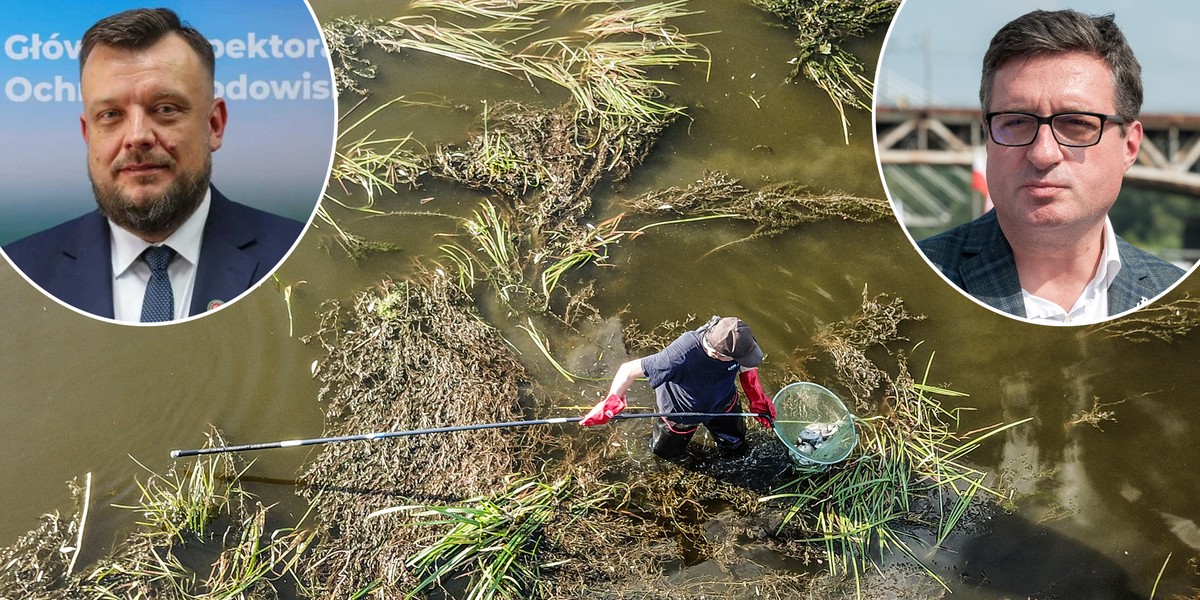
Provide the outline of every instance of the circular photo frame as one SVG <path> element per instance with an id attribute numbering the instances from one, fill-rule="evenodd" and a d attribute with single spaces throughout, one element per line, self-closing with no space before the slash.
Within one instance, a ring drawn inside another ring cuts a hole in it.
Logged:
<path id="1" fill-rule="evenodd" d="M 1132 11 L 1114 0 L 1048 1 L 1032 12 L 1027 5 L 969 5 L 946 0 L 906 0 L 892 22 L 879 63 L 874 110 L 875 136 L 880 175 L 897 218 L 914 247 L 940 276 L 958 292 L 994 312 L 1041 325 L 1084 325 L 1109 320 L 1142 308 L 1175 287 L 1195 266 L 1200 253 L 1200 118 L 1193 108 L 1198 83 L 1177 75 L 1200 68 L 1200 44 L 1190 32 L 1200 25 L 1200 7 L 1179 4 L 1166 25 L 1158 13 Z M 1126 57 L 1107 61 L 1083 40 L 1104 39 L 1103 52 Z M 1181 43 L 1197 47 L 1181 52 Z M 1114 70 L 1133 77 L 1115 77 Z"/>
<path id="2" fill-rule="evenodd" d="M 0 248 L 12 266 L 47 296 L 79 313 L 119 324 L 165 324 L 198 318 L 233 303 L 260 284 L 291 253 L 314 216 L 331 170 L 337 119 L 336 96 L 329 53 L 312 9 L 304 0 L 265 0 L 248 4 L 234 0 L 168 1 L 146 7 L 134 2 L 69 0 L 45 5 L 29 3 L 11 8 L 0 31 L 4 44 L 0 125 L 11 142 L 0 166 Z"/>

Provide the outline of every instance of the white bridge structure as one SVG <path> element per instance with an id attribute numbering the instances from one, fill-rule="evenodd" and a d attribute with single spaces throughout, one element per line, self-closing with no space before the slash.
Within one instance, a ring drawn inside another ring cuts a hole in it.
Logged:
<path id="1" fill-rule="evenodd" d="M 884 177 L 898 214 L 906 226 L 943 229 L 956 222 L 961 222 L 982 212 L 983 196 L 971 191 L 972 163 L 985 141 L 981 113 L 978 109 L 946 108 L 902 108 L 878 106 L 874 114 L 877 149 Z M 1200 199 L 1200 114 L 1143 114 L 1139 118 L 1143 125 L 1144 136 L 1138 159 L 1125 176 L 1125 185 L 1174 192 Z M 1200 244 L 1200 222 L 1187 224 L 1183 245 L 1194 248 Z M 1183 250 L 1188 260 L 1200 258 L 1196 250 Z"/>

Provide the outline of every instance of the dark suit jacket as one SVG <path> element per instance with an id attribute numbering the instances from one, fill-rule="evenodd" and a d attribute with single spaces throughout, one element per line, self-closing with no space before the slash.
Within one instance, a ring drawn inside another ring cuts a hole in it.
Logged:
<path id="1" fill-rule="evenodd" d="M 254 286 L 271 272 L 287 253 L 302 232 L 304 224 L 237 203 L 226 198 L 213 187 L 208 217 L 203 231 L 200 255 L 189 316 L 204 313 L 213 301 L 227 302 Z M 46 292 L 81 310 L 110 319 L 114 317 L 110 235 L 107 219 L 96 211 L 4 246 L 4 252 L 20 270 Z"/>
<path id="2" fill-rule="evenodd" d="M 1000 228 L 994 209 L 970 222 L 920 241 L 918 246 L 928 259 L 957 287 L 984 303 L 1004 312 L 1020 317 L 1026 316 L 1020 283 L 1011 247 Z M 1122 266 L 1108 290 L 1108 315 L 1115 315 L 1132 309 L 1163 292 L 1185 274 L 1182 269 L 1137 248 L 1117 237 L 1118 250 Z"/>

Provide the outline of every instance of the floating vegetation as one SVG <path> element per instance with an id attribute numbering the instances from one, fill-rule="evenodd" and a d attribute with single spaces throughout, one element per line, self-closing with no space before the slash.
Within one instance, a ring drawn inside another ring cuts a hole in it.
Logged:
<path id="1" fill-rule="evenodd" d="M 131 598 L 157 598 L 175 600 L 278 599 L 277 582 L 291 575 L 299 556 L 305 552 L 313 534 L 296 528 L 270 530 L 267 526 L 268 509 L 242 488 L 238 480 L 240 474 L 229 455 L 208 455 L 189 464 L 179 461 L 165 474 L 150 472 L 145 481 L 137 483 L 142 495 L 137 505 L 118 507 L 135 511 L 141 518 L 137 527 L 105 558 L 72 574 L 79 543 L 77 536 L 83 517 L 67 522 L 56 514 L 43 516 L 40 526 L 0 553 L 6 567 L 0 572 L 0 598 L 74 599 L 79 598 L 123 600 Z M 207 446 L 225 444 L 214 433 Z M 79 514 L 86 515 L 86 502 Z M 78 499 L 81 491 L 73 485 Z"/>
<path id="2" fill-rule="evenodd" d="M 864 36 L 876 27 L 890 22 L 900 4 L 900 0 L 753 0 L 755 5 L 778 16 L 792 26 L 796 32 L 797 56 L 788 61 L 795 66 L 791 76 L 794 80 L 801 74 L 827 93 L 840 115 L 845 140 L 848 145 L 848 121 L 846 114 L 846 107 L 870 110 L 873 90 L 871 79 L 864 74 L 864 67 L 858 58 L 841 48 L 840 44 L 847 38 Z"/>
<path id="3" fill-rule="evenodd" d="M 737 242 L 776 235 L 801 224 L 836 218 L 858 222 L 870 222 L 894 216 L 886 200 L 858 197 L 839 192 L 815 193 L 796 181 L 768 185 L 756 190 L 745 188 L 739 181 L 719 172 L 705 172 L 701 178 L 686 187 L 674 187 L 650 192 L 623 202 L 632 211 L 645 214 L 666 214 L 684 216 L 709 216 L 750 222 L 756 225 L 754 234 Z"/>
<path id="4" fill-rule="evenodd" d="M 321 27 L 334 67 L 334 82 L 338 90 L 366 95 L 368 91 L 358 83 L 358 79 L 374 79 L 377 67 L 359 55 L 362 49 L 371 43 L 374 38 L 374 25 L 360 18 L 348 17 L 325 23 Z"/>
<path id="5" fill-rule="evenodd" d="M 908 339 L 899 334 L 900 327 L 904 322 L 924 320 L 925 316 L 909 313 L 901 298 L 888 299 L 887 294 L 881 294 L 869 299 L 864 286 L 862 307 L 848 319 L 828 325 L 815 334 L 813 343 L 831 356 L 841 382 L 851 393 L 857 407 L 863 409 L 869 407 L 869 398 L 888 378 L 885 372 L 866 355 L 873 348 L 881 348 L 892 342 Z"/>
<path id="6" fill-rule="evenodd" d="M 389 52 L 425 52 L 565 90 L 571 101 L 554 108 L 531 107 L 512 102 L 484 104 L 480 130 L 463 147 L 443 146 L 423 157 L 404 149 L 410 137 L 373 140 L 373 131 L 340 150 L 333 179 L 358 185 L 368 192 L 368 209 L 378 191 L 389 190 L 399 181 L 412 182 L 427 169 L 436 177 L 500 195 L 505 208 L 520 218 L 523 235 L 513 246 L 532 260 L 525 262 L 529 284 L 522 284 L 509 274 L 521 274 L 522 269 L 503 269 L 494 284 L 507 303 L 516 288 L 541 296 L 532 303 L 547 309 L 566 272 L 607 258 L 603 248 L 621 236 L 615 229 L 607 233 L 577 222 L 591 209 L 590 191 L 605 178 L 620 182 L 649 152 L 660 134 L 684 110 L 668 102 L 661 88 L 671 82 L 648 75 L 648 71 L 708 61 L 707 52 L 669 22 L 690 14 L 682 0 L 637 6 L 609 2 L 552 0 L 522 4 L 429 0 L 412 3 L 411 9 L 422 13 L 371 24 L 350 17 L 327 25 L 343 76 L 373 76 L 373 68 L 358 54 L 369 43 Z M 543 37 L 551 15 L 592 5 L 604 7 L 604 12 L 585 14 L 573 34 Z M 462 286 L 474 285 L 476 272 L 471 249 L 444 247 L 447 261 L 461 268 L 456 276 Z M 478 242 L 480 233 L 518 230 L 514 224 L 490 220 L 484 228 L 468 226 L 468 233 Z M 342 234 L 338 239 L 356 257 L 365 242 Z M 497 247 L 484 245 L 483 273 L 491 273 L 497 256 L 486 251 Z M 568 307 L 579 313 L 582 295 L 566 291 Z M 339 140 L 380 110 L 388 103 L 341 131 Z"/>
<path id="7" fill-rule="evenodd" d="M 335 240 L 353 262 L 357 262 L 372 252 L 393 252 L 401 250 L 401 246 L 390 242 L 372 241 L 347 231 L 336 222 L 323 205 L 319 205 L 317 209 L 317 216 L 324 222 L 333 227 L 336 233 Z"/>
<path id="8" fill-rule="evenodd" d="M 781 527 L 794 527 L 811 542 L 824 545 L 830 573 L 836 576 L 852 575 L 859 597 L 862 593 L 860 579 L 884 559 L 885 552 L 898 552 L 923 568 L 928 575 L 948 590 L 945 583 L 925 565 L 912 543 L 920 538 L 913 530 L 932 528 L 937 536 L 930 546 L 937 547 L 963 521 L 979 491 L 1001 499 L 1003 494 L 984 485 L 986 474 L 962 461 L 984 440 L 1032 420 L 1028 418 L 1008 425 L 998 424 L 964 434 L 957 433 L 961 408 L 947 409 L 936 396 L 955 398 L 966 394 L 927 385 L 928 367 L 921 383 L 916 383 L 908 374 L 903 360 L 889 396 L 873 417 L 857 419 L 860 441 L 846 462 L 826 474 L 802 476 L 785 485 L 763 501 L 787 500 L 793 503 Z"/>
<path id="9" fill-rule="evenodd" d="M 362 293 L 350 307 L 330 306 L 315 338 L 328 353 L 315 372 L 323 384 L 321 399 L 326 405 L 327 435 L 517 420 L 523 416 L 521 402 L 528 379 L 506 341 L 476 315 L 471 300 L 448 275 L 419 269 L 413 282 L 385 282 L 377 289 Z M 309 498 L 322 494 L 316 523 L 321 536 L 312 561 L 305 565 L 305 582 L 315 597 L 344 598 L 369 587 L 385 597 L 403 597 L 415 580 L 404 566 L 425 535 L 397 519 L 365 519 L 373 511 L 396 506 L 400 498 L 418 502 L 492 494 L 505 487 L 508 474 L 532 470 L 532 447 L 512 431 L 490 430 L 449 434 L 375 444 L 359 443 L 326 446 L 310 465 L 304 479 L 320 483 L 324 491 L 308 490 Z"/>
<path id="10" fill-rule="evenodd" d="M 1104 421 L 1116 422 L 1116 410 L 1107 410 L 1107 408 L 1124 403 L 1125 399 L 1120 400 L 1113 402 L 1101 402 L 1099 397 L 1095 397 L 1091 408 L 1085 411 L 1078 413 L 1073 413 L 1070 420 L 1065 424 L 1069 428 L 1078 425 L 1085 424 L 1089 425 L 1103 432 L 1101 425 Z"/>
<path id="11" fill-rule="evenodd" d="M 1108 338 L 1117 338 L 1136 343 L 1144 343 L 1156 340 L 1170 343 L 1176 339 L 1184 336 L 1200 325 L 1200 299 L 1186 297 L 1166 303 L 1148 306 L 1126 316 L 1088 328 L 1088 333 L 1102 335 Z"/>
<path id="12" fill-rule="evenodd" d="M 399 17 L 364 30 L 359 19 L 339 20 L 327 26 L 339 39 L 335 49 L 353 53 L 363 48 L 362 35 L 369 36 L 372 43 L 389 52 L 408 50 L 422 51 L 535 82 L 542 81 L 567 90 L 585 121 L 599 122 L 602 129 L 621 130 L 635 123 L 656 123 L 672 119 L 683 110 L 666 102 L 659 86 L 670 82 L 646 77 L 645 68 L 670 67 L 688 63 L 706 63 L 705 50 L 668 22 L 693 13 L 684 10 L 686 2 L 678 0 L 637 7 L 621 7 L 622 2 L 546 0 L 520 5 L 490 2 L 450 2 L 438 0 L 412 3 L 415 10 L 426 10 L 427 14 Z M 573 35 L 531 39 L 545 29 L 544 13 L 589 5 L 602 5 L 616 6 L 606 13 L 586 15 L 584 26 Z M 345 73 L 371 72 L 360 63 L 340 59 Z M 458 25 L 456 18 L 470 18 L 471 27 Z"/>
<path id="13" fill-rule="evenodd" d="M 340 127 L 337 139 L 338 145 L 331 171 L 331 177 L 345 188 L 345 183 L 349 182 L 362 188 L 367 193 L 367 203 L 360 210 L 371 210 L 376 194 L 386 191 L 396 193 L 395 186 L 399 184 L 416 185 L 417 178 L 427 170 L 424 160 L 419 154 L 404 148 L 413 141 L 411 135 L 398 138 L 375 139 L 376 130 L 371 131 L 352 141 L 344 142 L 344 138 L 378 113 L 395 104 L 404 101 L 404 97 L 398 97 L 379 106 L 349 125 Z M 351 115 L 364 101 L 360 102 L 339 119 L 339 124 Z M 331 197 L 335 202 L 342 203 Z"/>

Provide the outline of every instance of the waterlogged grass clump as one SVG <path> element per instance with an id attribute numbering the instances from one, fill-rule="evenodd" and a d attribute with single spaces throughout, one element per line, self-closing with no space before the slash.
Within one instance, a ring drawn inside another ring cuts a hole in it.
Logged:
<path id="1" fill-rule="evenodd" d="M 0 553 L 4 561 L 0 579 L 0 598 L 79 599 L 105 599 L 120 600 L 146 598 L 174 600 L 279 599 L 280 580 L 293 578 L 298 558 L 307 550 L 313 534 L 296 527 L 272 528 L 268 523 L 269 507 L 263 505 L 237 481 L 241 473 L 228 455 L 212 455 L 189 461 L 179 461 L 163 474 L 148 471 L 145 480 L 137 482 L 142 496 L 136 504 L 122 507 L 138 514 L 137 528 L 127 535 L 109 555 L 91 566 L 76 563 L 87 506 L 85 501 L 75 518 L 67 522 L 57 515 L 45 515 L 40 526 Z"/>
<path id="2" fill-rule="evenodd" d="M 873 89 L 871 79 L 860 60 L 840 46 L 849 38 L 862 36 L 891 21 L 900 4 L 900 0 L 753 0 L 754 4 L 778 16 L 790 25 L 796 32 L 797 55 L 789 61 L 794 67 L 792 79 L 802 75 L 826 92 L 841 116 L 845 140 L 848 144 L 849 122 L 846 113 L 847 107 L 870 110 Z"/>
<path id="3" fill-rule="evenodd" d="M 814 192 L 798 182 L 786 182 L 766 185 L 756 190 L 751 190 L 729 175 L 718 172 L 706 172 L 695 182 L 685 187 L 675 187 L 649 192 L 623 202 L 631 211 L 643 214 L 670 215 L 685 218 L 726 218 L 753 223 L 756 227 L 753 234 L 730 244 L 746 242 L 757 238 L 774 236 L 802 224 L 834 219 L 858 222 L 870 222 L 894 217 L 886 200 L 855 196 L 839 192 Z"/>
<path id="4" fill-rule="evenodd" d="M 823 474 L 801 476 L 779 488 L 778 493 L 763 499 L 791 501 L 780 529 L 793 528 L 809 542 L 824 545 L 829 572 L 835 576 L 852 576 L 856 595 L 862 595 L 861 579 L 877 565 L 884 563 L 887 554 L 898 552 L 926 571 L 927 575 L 948 590 L 945 583 L 923 563 L 929 549 L 922 545 L 920 531 L 932 531 L 930 546 L 938 547 L 960 523 L 981 491 L 999 500 L 1005 496 L 985 485 L 988 474 L 969 465 L 964 458 L 986 439 L 1032 419 L 1027 419 L 1007 425 L 997 425 L 965 434 L 958 433 L 959 417 L 966 408 L 947 408 L 940 398 L 962 398 L 966 394 L 912 380 L 902 362 L 890 393 L 874 415 L 856 419 L 860 440 L 855 450 L 843 464 Z"/>

